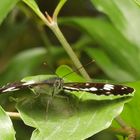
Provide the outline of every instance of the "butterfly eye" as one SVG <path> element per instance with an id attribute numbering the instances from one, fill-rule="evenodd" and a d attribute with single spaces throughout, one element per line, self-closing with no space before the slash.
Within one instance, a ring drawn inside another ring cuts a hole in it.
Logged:
<path id="1" fill-rule="evenodd" d="M 61 81 L 57 79 L 56 81 L 55 79 L 54 86 L 55 87 L 59 88 L 61 84 L 60 81 L 61 83 Z"/>

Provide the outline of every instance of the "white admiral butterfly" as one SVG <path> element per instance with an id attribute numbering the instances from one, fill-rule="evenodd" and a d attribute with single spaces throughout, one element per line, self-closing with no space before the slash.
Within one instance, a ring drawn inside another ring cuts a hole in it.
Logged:
<path id="1" fill-rule="evenodd" d="M 121 85 L 110 84 L 104 83 L 89 83 L 91 82 L 84 83 L 76 82 L 64 83 L 63 79 L 62 79 L 58 77 L 53 77 L 46 80 L 40 82 L 30 81 L 24 82 L 20 82 L 8 84 L 7 85 L 0 88 L 0 93 L 6 93 L 4 92 L 14 91 L 27 88 L 31 88 L 35 89 L 36 92 L 39 92 L 44 87 L 49 86 L 51 90 L 50 89 L 49 93 L 51 92 L 52 95 L 57 94 L 61 91 L 63 90 L 70 91 L 82 91 L 87 92 L 98 95 L 126 95 L 130 93 L 134 92 L 134 89 L 130 87 Z M 49 92 L 45 90 L 44 90 L 44 92 Z"/>

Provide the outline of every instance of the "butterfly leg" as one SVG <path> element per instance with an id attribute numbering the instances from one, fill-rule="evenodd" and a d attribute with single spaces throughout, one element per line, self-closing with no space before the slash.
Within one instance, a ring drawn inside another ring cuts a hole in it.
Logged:
<path id="1" fill-rule="evenodd" d="M 47 100 L 46 109 L 45 113 L 46 111 L 46 118 L 45 116 L 46 120 L 47 120 L 49 112 L 49 110 L 50 100 Z"/>

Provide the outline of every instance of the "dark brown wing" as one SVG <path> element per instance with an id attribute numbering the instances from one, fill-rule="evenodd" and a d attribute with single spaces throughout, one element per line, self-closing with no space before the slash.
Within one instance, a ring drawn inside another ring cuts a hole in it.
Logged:
<path id="1" fill-rule="evenodd" d="M 32 87 L 30 86 L 34 85 L 34 83 L 30 83 L 28 84 L 25 82 L 16 82 L 14 83 L 10 83 L 0 88 L 0 93 L 11 92 L 9 91 L 14 91 L 27 88 Z"/>
<path id="2" fill-rule="evenodd" d="M 134 89 L 130 87 L 121 85 L 110 84 L 104 83 L 65 83 L 63 87 L 64 90 L 75 91 L 83 91 L 88 92 L 99 95 L 126 95 L 130 93 L 134 92 Z"/>
<path id="3" fill-rule="evenodd" d="M 59 78 L 53 77 L 55 78 L 50 78 L 50 79 L 38 82 L 34 81 L 30 80 L 32 81 L 22 82 L 20 82 L 10 83 L 0 88 L 0 93 L 11 92 L 11 91 L 15 91 L 23 89 L 32 88 L 38 86 L 43 86 L 41 85 L 45 86 L 43 85 L 55 86 L 59 86 L 60 85 L 61 87 L 61 84 L 58 83 L 63 82 L 61 78 Z"/>
<path id="4" fill-rule="evenodd" d="M 0 88 L 0 93 L 2 93 L 14 91 L 21 90 L 22 89 L 33 88 L 33 87 L 45 84 L 48 84 L 46 83 L 41 82 L 39 83 L 35 83 L 32 81 L 28 81 L 30 82 L 17 82 L 8 84 Z"/>

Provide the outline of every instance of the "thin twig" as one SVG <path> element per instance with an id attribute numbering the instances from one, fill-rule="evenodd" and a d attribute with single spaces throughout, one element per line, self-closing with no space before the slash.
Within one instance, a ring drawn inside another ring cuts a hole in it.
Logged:
<path id="1" fill-rule="evenodd" d="M 119 128 L 109 127 L 109 128 L 105 130 L 108 132 L 110 132 L 116 135 L 120 135 L 125 137 L 129 137 L 130 134 L 129 133 L 127 130 L 123 128 Z M 136 138 L 139 139 L 140 139 L 140 132 L 139 131 L 135 131 L 136 136 L 135 140 Z M 134 138 L 132 139 L 128 138 L 128 140 L 134 140 Z"/>
<path id="2" fill-rule="evenodd" d="M 17 120 L 21 120 L 20 114 L 17 112 L 7 112 L 5 113 L 13 119 Z"/>
<path id="3" fill-rule="evenodd" d="M 59 13 L 63 6 L 66 2 L 68 0 L 61 0 L 58 4 L 54 11 L 53 16 L 53 21 L 57 22 L 57 18 Z"/>
<path id="4" fill-rule="evenodd" d="M 77 69 L 78 69 L 80 70 L 79 71 L 84 78 L 88 81 L 92 81 L 91 80 L 88 74 L 84 68 L 76 55 L 67 41 L 57 25 L 55 26 L 53 26 L 52 29 L 54 33 L 57 37 L 60 42 L 67 53 L 75 65 Z M 80 69 L 78 68 L 82 68 Z"/>
<path id="5" fill-rule="evenodd" d="M 136 140 L 136 130 L 130 126 L 119 116 L 115 118 L 118 123 L 122 128 L 123 129 L 128 132 L 128 140 Z"/>

